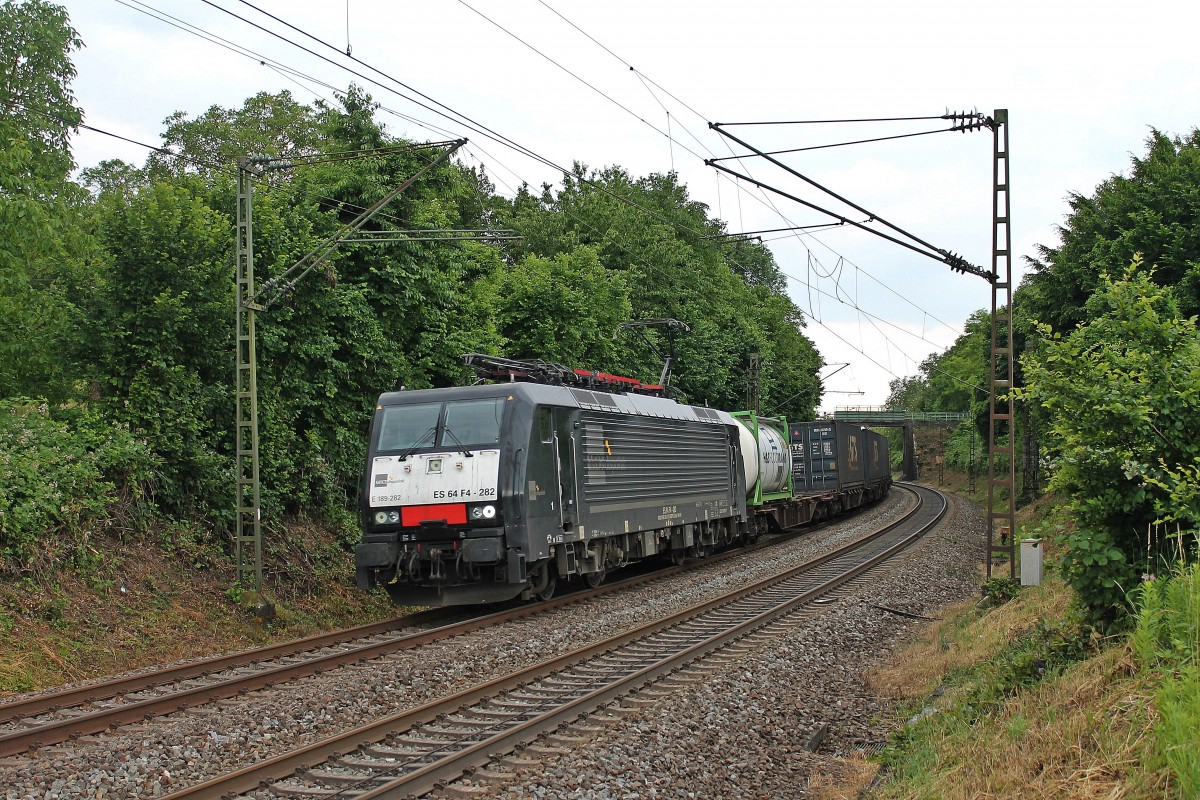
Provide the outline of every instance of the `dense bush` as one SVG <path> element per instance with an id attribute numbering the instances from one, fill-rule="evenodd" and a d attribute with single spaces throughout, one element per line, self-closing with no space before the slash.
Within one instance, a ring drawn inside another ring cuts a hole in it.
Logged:
<path id="1" fill-rule="evenodd" d="M 1182 319 L 1172 291 L 1156 284 L 1137 259 L 1122 277 L 1103 276 L 1101 289 L 1088 301 L 1089 322 L 1065 336 L 1041 325 L 1042 341 L 1024 360 L 1028 385 L 1020 396 L 1044 409 L 1050 422 L 1051 488 L 1060 490 L 1067 499 L 1076 525 L 1067 535 L 1063 564 L 1065 578 L 1076 589 L 1091 621 L 1105 627 L 1121 622 L 1129 610 L 1128 596 L 1147 556 L 1156 557 L 1149 533 L 1156 522 L 1172 521 L 1184 528 L 1195 528 L 1200 522 L 1188 478 L 1200 462 L 1200 339 L 1195 318 Z"/>
<path id="2" fill-rule="evenodd" d="M 68 421 L 53 418 L 44 402 L 7 400 L 0 404 L 0 575 L 16 575 L 46 553 L 67 555 L 82 533 L 95 527 L 114 523 L 120 502 L 131 493 L 140 494 L 141 484 L 149 481 L 155 460 L 144 443 L 122 426 L 114 425 L 87 411 L 74 413 Z"/>

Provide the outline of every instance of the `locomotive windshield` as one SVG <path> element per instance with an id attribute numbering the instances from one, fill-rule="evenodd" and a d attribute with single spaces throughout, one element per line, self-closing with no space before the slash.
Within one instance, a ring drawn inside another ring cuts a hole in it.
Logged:
<path id="1" fill-rule="evenodd" d="M 382 451 L 395 451 L 413 450 L 424 447 L 463 447 L 469 445 L 496 445 L 499 441 L 504 398 L 488 398 L 484 399 L 392 406 L 383 409 L 377 450 Z"/>
<path id="2" fill-rule="evenodd" d="M 434 444 L 437 425 L 442 409 L 442 403 L 398 406 L 384 409 L 378 444 L 379 450 L 402 450 Z"/>
<path id="3" fill-rule="evenodd" d="M 478 444 L 487 445 L 499 443 L 500 424 L 503 398 L 482 399 L 484 400 L 460 401 L 447 403 L 442 433 L 444 438 L 441 444 Z"/>

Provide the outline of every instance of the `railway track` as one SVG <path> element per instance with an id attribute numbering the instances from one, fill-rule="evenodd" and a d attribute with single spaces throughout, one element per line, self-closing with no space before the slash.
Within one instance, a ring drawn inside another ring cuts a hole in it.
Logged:
<path id="1" fill-rule="evenodd" d="M 169 795 L 168 800 L 204 800 L 253 792 L 255 797 L 344 797 L 363 798 L 419 796 L 505 758 L 538 738 L 578 723 L 613 701 L 640 702 L 631 696 L 712 674 L 714 658 L 731 658 L 753 638 L 771 637 L 795 624 L 796 612 L 815 610 L 814 603 L 890 558 L 932 529 L 946 512 L 945 498 L 932 490 L 912 487 L 920 502 L 907 516 L 870 536 L 719 599 L 705 602 L 638 628 L 289 753 Z"/>
<path id="2" fill-rule="evenodd" d="M 539 603 L 489 613 L 413 633 L 411 629 L 446 617 L 447 611 L 424 612 L 311 637 L 149 671 L 0 704 L 0 758 L 133 724 L 161 715 L 211 703 L 350 664 L 381 657 L 585 601 L 778 544 L 821 528 L 826 522 L 679 566 L 670 566 Z"/>

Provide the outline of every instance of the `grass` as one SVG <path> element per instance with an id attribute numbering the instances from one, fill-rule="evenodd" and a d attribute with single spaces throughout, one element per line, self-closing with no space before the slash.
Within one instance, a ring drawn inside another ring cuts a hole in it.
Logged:
<path id="1" fill-rule="evenodd" d="M 212 546 L 202 547 L 192 539 L 156 532 L 105 539 L 94 544 L 103 557 L 86 564 L 69 564 L 58 559 L 56 568 L 13 580 L 0 580 L 0 633 L 6 644 L 0 651 L 0 696 L 95 678 L 145 666 L 238 650 L 392 616 L 396 611 L 382 594 L 365 595 L 352 585 L 353 557 L 340 543 L 337 532 L 299 520 L 275 538 L 277 551 L 268 554 L 266 588 L 278 609 L 275 618 L 265 623 L 243 606 L 232 591 L 234 568 L 229 558 Z"/>
<path id="2" fill-rule="evenodd" d="M 1178 563 L 1136 589 L 1137 624 L 1134 633 L 1106 639 L 1090 632 L 1073 615 L 1074 594 L 1052 573 L 1058 547 L 1052 532 L 1071 525 L 1049 496 L 1018 512 L 1027 535 L 1043 536 L 1049 573 L 1042 587 L 1025 587 L 1009 602 L 989 608 L 971 601 L 942 611 L 943 620 L 866 677 L 869 686 L 895 710 L 885 723 L 895 728 L 890 745 L 875 759 L 846 762 L 841 775 L 816 778 L 809 787 L 813 797 L 829 800 L 1048 798 L 1070 800 L 1191 800 L 1200 797 L 1200 566 L 1185 561 L 1198 548 L 1180 545 Z"/>
<path id="3" fill-rule="evenodd" d="M 1156 706 L 1159 716 L 1154 732 L 1158 751 L 1176 779 L 1182 797 L 1200 797 L 1200 564 L 1186 562 L 1181 559 L 1170 570 L 1168 575 L 1143 583 L 1138 594 L 1139 619 L 1131 639 L 1132 647 L 1143 670 L 1157 677 Z"/>
<path id="4" fill-rule="evenodd" d="M 1069 800 L 1140 800 L 1196 797 L 1187 780 L 1168 760 L 1198 759 L 1196 720 L 1200 718 L 1200 683 L 1186 683 L 1199 675 L 1196 671 L 1171 685 L 1137 658 L 1128 638 L 1104 640 L 1087 632 L 1071 615 L 1072 593 L 1060 582 L 1051 578 L 1041 587 L 1026 587 L 1013 601 L 983 611 L 970 602 L 946 611 L 943 621 L 866 678 L 869 686 L 896 707 L 892 742 L 874 763 L 862 762 L 854 779 L 824 786 L 818 781 L 811 786 L 814 796 L 831 800 L 854 797 L 959 800 L 982 798 L 1058 798 Z M 1169 710 L 1168 701 L 1180 703 L 1177 711 Z M 1168 698 L 1164 686 L 1176 686 Z"/>

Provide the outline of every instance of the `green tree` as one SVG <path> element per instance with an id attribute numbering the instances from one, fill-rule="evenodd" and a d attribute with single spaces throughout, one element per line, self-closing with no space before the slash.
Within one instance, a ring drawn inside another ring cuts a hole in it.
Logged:
<path id="1" fill-rule="evenodd" d="M 782 416 L 790 420 L 813 420 L 822 393 L 822 387 L 818 372 L 823 360 L 811 341 L 803 333 L 804 319 L 800 309 L 784 294 L 765 282 L 753 290 L 757 294 L 756 317 L 762 333 L 760 355 L 763 359 L 761 398 L 761 407 L 764 414 Z"/>
<path id="2" fill-rule="evenodd" d="M 0 7 L 0 89 L 0 153 L 0 396 L 25 395 L 60 400 L 77 392 L 79 344 L 78 308 L 96 282 L 85 266 L 91 243 L 81 224 L 81 205 L 86 195 L 67 179 L 73 166 L 67 136 L 76 129 L 82 116 L 68 85 L 76 73 L 69 54 L 82 45 L 63 8 L 40 0 L 19 3 L 7 2 Z"/>
<path id="3" fill-rule="evenodd" d="M 164 120 L 166 128 L 162 136 L 162 147 L 178 155 L 155 152 L 148 157 L 145 169 L 152 176 L 195 174 L 212 177 L 214 172 L 229 172 L 241 157 L 256 156 L 285 159 L 317 154 L 326 150 L 321 141 L 318 117 L 325 106 L 314 107 L 298 103 L 287 90 L 275 94 L 261 92 L 247 99 L 240 108 L 232 109 L 213 106 L 193 120 L 184 112 L 175 112 Z"/>
<path id="4" fill-rule="evenodd" d="M 924 373 L 893 379 L 889 384 L 888 408 L 916 412 L 929 410 L 929 385 Z"/>
<path id="5" fill-rule="evenodd" d="M 709 217 L 707 207 L 690 199 L 674 173 L 635 179 L 616 166 L 590 173 L 578 163 L 557 191 L 546 185 L 539 196 L 523 190 L 512 205 L 511 224 L 523 238 L 521 253 L 551 258 L 587 245 L 597 253 L 601 267 L 630 287 L 631 319 L 672 318 L 688 324 L 690 332 L 674 331 L 675 385 L 691 401 L 726 408 L 743 408 L 747 395 L 746 375 L 750 354 L 759 353 L 766 366 L 760 391 L 764 407 L 797 418 L 811 416 L 821 390 L 815 374 L 821 360 L 803 333 L 803 316 L 783 292 L 784 281 L 768 249 L 747 240 L 725 239 L 722 223 Z M 659 355 L 669 350 L 666 333 L 649 327 L 644 331 L 654 348 L 630 333 L 619 338 L 613 364 L 602 367 L 646 380 L 657 380 L 662 366 Z"/>
<path id="6" fill-rule="evenodd" d="M 1128 597 L 1154 543 L 1147 540 L 1157 521 L 1173 520 L 1188 528 L 1200 528 L 1200 509 L 1179 505 L 1188 479 L 1200 466 L 1200 340 L 1195 317 L 1183 319 L 1172 291 L 1156 284 L 1156 276 L 1135 259 L 1119 279 L 1101 275 L 1099 290 L 1087 301 L 1087 322 L 1065 336 L 1042 323 L 1040 345 L 1023 359 L 1027 385 L 1019 397 L 1048 411 L 1053 469 L 1050 486 L 1067 495 L 1077 527 L 1067 536 L 1063 571 L 1095 623 L 1108 626 L 1120 621 L 1128 610 Z"/>
<path id="7" fill-rule="evenodd" d="M 226 218 L 185 187 L 159 181 L 140 191 L 107 193 L 98 198 L 96 214 L 108 254 L 108 274 L 93 313 L 94 330 L 90 336 L 104 399 L 111 414 L 146 440 L 160 461 L 152 488 L 157 501 L 169 512 L 187 515 L 231 506 L 232 489 L 225 434 L 233 414 L 230 390 L 232 370 L 232 230 Z"/>
<path id="8" fill-rule="evenodd" d="M 69 55 L 83 44 L 70 24 L 65 8 L 42 0 L 6 1 L 0 7 L 0 21 L 5 34 L 0 40 L 0 105 L 5 109 L 0 121 L 0 145 L 7 148 L 16 145 L 29 154 L 17 175 L 31 182 L 31 188 L 50 187 L 63 180 L 74 166 L 69 147 L 68 136 L 77 129 L 83 117 L 69 85 L 77 73 Z"/>
<path id="9" fill-rule="evenodd" d="M 267 512 L 276 520 L 284 510 L 328 512 L 353 504 L 357 492 L 371 411 L 380 391 L 451 384 L 460 378 L 462 352 L 493 349 L 497 337 L 481 284 L 501 263 L 495 248 L 477 243 L 439 243 L 404 239 L 405 229 L 480 228 L 495 208 L 485 176 L 444 162 L 391 202 L 366 228 L 391 241 L 340 244 L 324 263 L 258 317 L 261 456 Z M 240 109 L 213 108 L 196 120 L 172 117 L 166 138 L 182 156 L 152 161 L 145 172 L 194 190 L 232 223 L 234 184 L 226 171 L 203 168 L 214 161 L 227 166 L 240 155 L 256 153 L 285 157 L 384 149 L 367 157 L 296 166 L 255 181 L 255 273 L 260 286 L 281 274 L 369 206 L 424 167 L 434 155 L 430 151 L 405 149 L 409 143 L 389 135 L 374 119 L 375 103 L 362 91 L 353 88 L 334 104 L 299 107 L 288 94 L 254 96 Z M 127 182 L 119 169 L 105 179 L 117 186 Z M 228 431 L 233 417 L 223 417 L 214 423 Z"/>
<path id="10" fill-rule="evenodd" d="M 510 344 L 505 354 L 515 358 L 542 359 L 594 370 L 609 370 L 617 355 L 613 335 L 619 324 L 629 319 L 631 312 L 628 290 L 621 276 L 611 274 L 602 267 L 594 249 L 585 246 L 569 253 L 560 253 L 554 259 L 527 254 L 514 267 L 499 273 L 492 301 L 498 331 Z"/>
<path id="11" fill-rule="evenodd" d="M 991 343 L 990 312 L 981 309 L 971 314 L 964 325 L 964 331 L 950 348 L 941 353 L 932 355 L 921 365 L 929 389 L 925 399 L 929 410 L 950 412 L 979 411 L 986 408 L 989 396 L 986 387 L 990 379 L 988 364 Z"/>
<path id="12" fill-rule="evenodd" d="M 1148 138 L 1146 156 L 1134 159 L 1130 176 L 1115 175 L 1098 186 L 1091 197 L 1073 193 L 1066 225 L 1059 229 L 1060 242 L 1057 247 L 1039 247 L 1040 259 L 1030 261 L 1035 271 L 1024 280 L 1016 305 L 1028 316 L 1063 332 L 1086 320 L 1087 299 L 1102 286 L 1104 274 L 1120 274 L 1138 253 L 1161 285 L 1175 287 L 1182 314 L 1189 316 L 1200 313 L 1200 132 L 1194 129 L 1188 136 L 1171 138 L 1155 129 Z"/>

